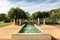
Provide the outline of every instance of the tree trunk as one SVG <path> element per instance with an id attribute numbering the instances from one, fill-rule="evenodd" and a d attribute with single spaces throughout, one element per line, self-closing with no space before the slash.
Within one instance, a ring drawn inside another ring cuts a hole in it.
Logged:
<path id="1" fill-rule="evenodd" d="M 38 26 L 40 23 L 40 21 L 38 17 Z"/>
<path id="2" fill-rule="evenodd" d="M 11 19 L 11 22 L 14 22 L 14 19 Z"/>
<path id="3" fill-rule="evenodd" d="M 18 21 L 18 26 L 20 22 L 19 23 L 19 18 Z"/>
<path id="4" fill-rule="evenodd" d="M 17 23 L 17 19 L 15 19 L 15 26 Z"/>
<path id="5" fill-rule="evenodd" d="M 20 22 L 20 26 L 21 24 L 21 19 L 19 20 Z"/>
<path id="6" fill-rule="evenodd" d="M 45 19 L 44 17 L 43 23 L 45 26 Z"/>
<path id="7" fill-rule="evenodd" d="M 15 19 L 13 19 L 13 24 L 15 24 Z"/>

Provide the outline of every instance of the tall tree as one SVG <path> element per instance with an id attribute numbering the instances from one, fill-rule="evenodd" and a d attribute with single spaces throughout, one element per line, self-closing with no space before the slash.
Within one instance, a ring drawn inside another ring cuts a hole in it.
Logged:
<path id="1" fill-rule="evenodd" d="M 17 21 L 16 18 L 15 14 L 16 16 L 16 12 L 15 8 L 12 7 L 8 12 L 8 16 L 12 21 L 14 18 L 15 25 Z"/>
<path id="2" fill-rule="evenodd" d="M 49 16 L 49 13 L 45 12 L 41 12 L 40 11 L 33 13 L 31 17 L 33 19 L 39 18 L 37 19 L 41 18 L 39 19 L 44 19 L 45 20 L 45 18 Z M 44 22 L 45 25 L 45 21 Z M 38 22 L 38 24 L 39 24 L 39 23 Z"/>
<path id="3" fill-rule="evenodd" d="M 21 9 L 17 7 L 15 8 L 11 8 L 9 12 L 8 11 L 8 16 L 13 19 L 15 19 L 15 23 L 16 23 L 18 22 L 18 24 L 20 19 L 20 26 L 21 24 L 21 19 L 27 19 L 27 15 L 26 12 Z"/>
<path id="4" fill-rule="evenodd" d="M 44 19 L 43 24 L 45 24 L 45 18 L 49 17 L 50 16 L 48 12 L 42 12 L 42 18 Z"/>
<path id="5" fill-rule="evenodd" d="M 38 26 L 40 24 L 40 20 L 39 20 L 42 16 L 40 11 L 33 13 L 31 17 L 31 19 L 37 19 L 38 17 Z"/>

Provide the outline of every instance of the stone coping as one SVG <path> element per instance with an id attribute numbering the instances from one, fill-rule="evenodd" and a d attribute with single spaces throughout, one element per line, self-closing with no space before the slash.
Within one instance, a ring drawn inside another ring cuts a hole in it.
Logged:
<path id="1" fill-rule="evenodd" d="M 36 27 L 37 28 L 42 31 L 40 32 L 42 33 L 19 33 L 19 31 L 26 25 L 24 24 L 19 28 L 21 29 L 19 29 L 15 32 L 12 34 L 51 34 L 44 31 L 40 28 L 39 29 L 39 25 L 38 27 L 36 24 L 34 24 Z"/>
<path id="2" fill-rule="evenodd" d="M 12 40 L 51 40 L 51 34 L 46 33 L 42 31 L 41 33 L 19 33 L 19 32 L 25 25 L 26 24 L 22 25 L 22 27 L 17 31 L 13 34 L 12 35 Z M 37 25 L 33 24 L 40 30 L 41 30 L 43 29 L 39 29 Z"/>
<path id="3" fill-rule="evenodd" d="M 15 32 L 12 34 L 16 34 L 26 25 L 24 24 L 19 28 L 21 29 L 19 29 Z"/>

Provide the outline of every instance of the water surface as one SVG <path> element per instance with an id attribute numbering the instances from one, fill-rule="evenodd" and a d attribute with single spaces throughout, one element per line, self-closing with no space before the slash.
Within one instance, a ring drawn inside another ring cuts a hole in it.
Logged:
<path id="1" fill-rule="evenodd" d="M 36 26 L 32 25 L 28 25 L 30 24 L 26 25 L 21 29 L 19 33 L 40 33 L 41 32 Z"/>

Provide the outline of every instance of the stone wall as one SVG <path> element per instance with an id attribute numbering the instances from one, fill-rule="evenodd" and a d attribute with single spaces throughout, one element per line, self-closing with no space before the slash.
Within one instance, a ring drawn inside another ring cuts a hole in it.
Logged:
<path id="1" fill-rule="evenodd" d="M 51 35 L 49 34 L 38 34 L 40 33 L 34 34 L 27 34 L 23 33 L 19 33 L 17 34 L 13 34 L 12 36 L 12 40 L 51 40 Z"/>
<path id="2" fill-rule="evenodd" d="M 19 33 L 19 31 L 23 28 L 25 24 L 23 25 L 22 26 L 18 31 L 17 31 L 13 34 L 12 35 L 12 40 L 51 40 L 51 34 L 45 33 L 47 32 L 43 32 L 43 29 L 41 33 Z M 36 27 L 38 26 L 36 25 L 35 25 Z M 40 28 L 40 30 L 41 30 L 41 29 Z"/>

